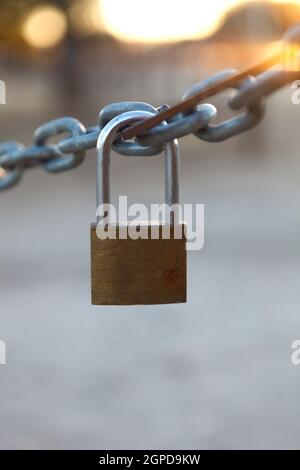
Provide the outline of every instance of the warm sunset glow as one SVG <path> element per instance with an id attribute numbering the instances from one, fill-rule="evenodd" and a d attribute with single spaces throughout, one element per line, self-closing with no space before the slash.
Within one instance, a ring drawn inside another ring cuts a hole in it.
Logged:
<path id="1" fill-rule="evenodd" d="M 295 71 L 293 72 L 299 71 L 300 65 L 299 54 L 300 52 L 298 44 L 286 44 L 284 48 L 283 49 L 283 63 L 285 70 L 290 71 Z"/>
<path id="2" fill-rule="evenodd" d="M 58 44 L 63 38 L 67 29 L 67 21 L 64 12 L 56 7 L 46 4 L 32 10 L 25 19 L 22 29 L 22 34 L 24 38 L 28 43 L 30 45 L 37 48 L 43 48 L 52 47 Z"/>
<path id="3" fill-rule="evenodd" d="M 205 37 L 214 32 L 218 27 L 222 18 L 222 14 L 231 6 L 235 4 L 237 0 L 212 0 L 205 2 L 197 0 L 153 0 L 149 1 L 137 0 L 102 0 L 102 11 L 105 23 L 109 31 L 116 36 L 123 40 L 132 41 L 155 42 L 170 41 L 174 41 L 182 39 Z"/>
<path id="4" fill-rule="evenodd" d="M 154 43 L 176 41 L 184 39 L 188 39 L 205 38 L 215 32 L 222 23 L 228 10 L 233 7 L 256 0 L 206 0 L 158 0 L 94 0 L 100 2 L 104 23 L 108 31 L 119 39 L 124 41 L 133 42 L 143 42 Z M 275 3 L 296 3 L 300 4 L 300 0 L 266 0 Z"/>

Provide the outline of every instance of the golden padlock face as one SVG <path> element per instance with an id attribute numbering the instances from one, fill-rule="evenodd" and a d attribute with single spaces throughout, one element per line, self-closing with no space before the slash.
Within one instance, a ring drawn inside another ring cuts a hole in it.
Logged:
<path id="1" fill-rule="evenodd" d="M 140 228 L 148 232 L 148 238 L 133 239 L 128 236 L 124 239 L 119 238 L 120 226 L 116 226 L 116 239 L 100 239 L 96 234 L 96 224 L 91 224 L 91 277 L 92 305 L 135 305 L 181 303 L 186 302 L 186 240 L 184 230 L 184 224 L 172 226 L 157 226 L 158 239 L 151 238 L 151 224 Z M 169 231 L 170 237 L 163 239 L 163 231 L 166 227 Z M 180 231 L 181 237 L 177 238 Z"/>

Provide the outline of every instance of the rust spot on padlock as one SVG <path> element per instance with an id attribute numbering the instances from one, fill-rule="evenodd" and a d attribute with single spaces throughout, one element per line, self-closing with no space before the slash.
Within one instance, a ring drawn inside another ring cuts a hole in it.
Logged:
<path id="1" fill-rule="evenodd" d="M 167 271 L 163 272 L 162 277 L 166 284 L 171 285 L 173 285 L 179 282 L 181 277 L 181 275 L 180 271 L 177 266 L 175 269 L 165 270 Z"/>

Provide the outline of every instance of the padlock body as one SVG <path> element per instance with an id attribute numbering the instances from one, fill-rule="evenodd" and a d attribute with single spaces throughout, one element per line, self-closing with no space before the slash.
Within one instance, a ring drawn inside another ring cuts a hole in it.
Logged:
<path id="1" fill-rule="evenodd" d="M 141 227 L 141 231 L 147 231 L 149 237 L 133 239 L 128 236 L 124 239 L 124 226 L 115 226 L 115 238 L 100 239 L 97 235 L 96 224 L 91 224 L 91 293 L 93 305 L 134 305 L 180 303 L 186 302 L 186 242 L 184 224 L 169 226 L 156 225 L 155 229 L 157 238 L 152 238 L 153 230 L 153 225 Z M 170 236 L 163 239 L 168 231 Z M 180 231 L 181 236 L 177 237 Z"/>

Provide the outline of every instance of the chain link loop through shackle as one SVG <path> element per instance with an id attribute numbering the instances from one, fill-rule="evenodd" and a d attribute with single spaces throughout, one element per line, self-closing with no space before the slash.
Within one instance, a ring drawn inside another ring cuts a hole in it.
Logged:
<path id="1" fill-rule="evenodd" d="M 166 143 L 192 133 L 198 129 L 204 127 L 215 117 L 216 113 L 215 107 L 209 104 L 202 104 L 200 109 L 188 116 L 182 116 L 175 120 L 155 127 L 148 132 L 144 136 L 140 136 L 132 141 L 126 141 L 119 139 L 113 144 L 113 150 L 120 154 L 128 156 L 153 156 L 162 152 Z M 107 105 L 100 113 L 99 118 L 99 123 L 100 131 L 111 120 L 121 114 L 131 111 L 146 111 L 156 114 L 168 105 L 164 105 L 157 109 L 148 104 L 140 102 L 121 102 Z"/>
<path id="2" fill-rule="evenodd" d="M 158 113 L 157 109 L 152 105 L 142 102 L 125 102 L 112 103 L 106 106 L 100 111 L 98 119 L 100 133 L 111 120 L 120 115 L 128 112 L 135 111 L 149 112 L 152 115 Z M 136 140 L 132 141 L 125 141 L 122 139 L 117 139 L 113 144 L 113 150 L 117 153 L 127 156 L 154 156 L 159 154 L 163 151 L 163 147 L 160 145 L 153 145 L 141 146 Z"/>

